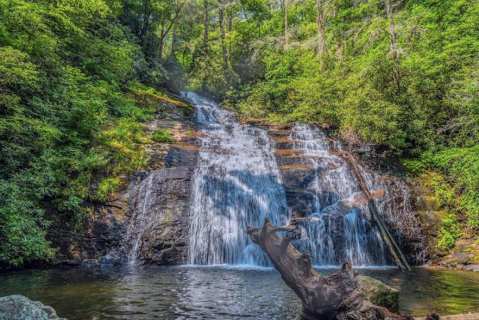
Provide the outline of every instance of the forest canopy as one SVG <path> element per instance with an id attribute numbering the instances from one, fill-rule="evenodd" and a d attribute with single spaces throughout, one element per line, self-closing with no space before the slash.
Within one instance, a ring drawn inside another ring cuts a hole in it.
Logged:
<path id="1" fill-rule="evenodd" d="M 102 200 L 119 184 L 116 176 L 133 172 L 144 164 L 144 156 L 138 146 L 144 137 L 140 122 L 151 116 L 153 111 L 138 106 L 132 96 L 133 90 L 197 90 L 220 101 L 246 118 L 264 118 L 274 121 L 294 121 L 313 122 L 329 128 L 345 141 L 382 146 L 400 157 L 409 170 L 432 189 L 447 212 L 437 247 L 448 250 L 457 238 L 465 234 L 477 235 L 479 226 L 479 63 L 479 2 L 462 0 L 99 0 L 0 0 L 0 261 L 18 265 L 26 261 L 49 259 L 53 252 L 46 237 L 48 226 L 56 219 L 64 219 L 72 229 L 81 225 L 87 203 Z"/>

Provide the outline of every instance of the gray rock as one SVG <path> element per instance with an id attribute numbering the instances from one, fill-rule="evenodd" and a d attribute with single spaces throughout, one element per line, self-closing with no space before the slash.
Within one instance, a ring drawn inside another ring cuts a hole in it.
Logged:
<path id="1" fill-rule="evenodd" d="M 147 187 L 142 184 L 148 183 L 148 177 L 138 185 L 131 186 L 130 203 L 130 211 L 131 219 L 126 231 L 127 252 L 131 252 L 132 244 L 139 243 L 139 249 L 136 257 L 147 264 L 160 264 L 158 265 L 185 263 L 187 251 L 187 240 L 191 186 L 191 179 L 194 171 L 194 167 L 172 167 L 150 172 L 151 178 L 151 186 Z"/>
<path id="2" fill-rule="evenodd" d="M 61 318 L 57 316 L 56 311 L 51 307 L 45 305 L 38 301 L 33 301 L 24 296 L 20 295 L 10 295 L 12 296 L 0 297 L 0 320 L 66 320 L 65 318 Z"/>

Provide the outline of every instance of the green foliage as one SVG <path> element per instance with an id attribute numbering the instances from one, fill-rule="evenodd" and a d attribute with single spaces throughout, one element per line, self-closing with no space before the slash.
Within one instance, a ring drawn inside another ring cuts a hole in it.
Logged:
<path id="1" fill-rule="evenodd" d="M 451 214 L 442 220 L 442 226 L 439 233 L 437 243 L 436 245 L 438 249 L 443 250 L 448 250 L 454 246 L 456 240 L 461 236 L 463 232 L 461 229 L 460 225 L 456 219 L 455 215 Z"/>
<path id="2" fill-rule="evenodd" d="M 130 173 L 144 164 L 144 153 L 140 145 L 146 135 L 138 122 L 152 116 L 152 111 L 136 107 L 134 99 L 127 95 L 129 86 L 135 86 L 140 76 L 158 80 L 164 76 L 164 71 L 148 67 L 141 49 L 125 27 L 120 25 L 108 2 L 101 0 L 72 0 L 52 1 L 0 0 L 0 263 L 21 264 L 28 261 L 49 259 L 54 252 L 46 238 L 47 229 L 52 221 L 59 220 L 71 228 L 79 227 L 86 212 L 86 202 L 94 200 L 104 200 L 118 187 L 117 174 Z"/>
<path id="3" fill-rule="evenodd" d="M 120 181 L 119 177 L 109 177 L 105 178 L 99 182 L 97 187 L 96 198 L 100 200 L 104 200 L 104 201 L 108 200 L 111 195 L 118 189 L 120 185 Z"/>
<path id="4" fill-rule="evenodd" d="M 169 133 L 167 129 L 160 129 L 162 128 L 155 130 L 151 135 L 151 139 L 154 141 L 162 143 L 168 143 L 172 142 L 172 137 L 170 133 Z"/>
<path id="5" fill-rule="evenodd" d="M 289 3 L 286 31 L 284 8 L 265 1 L 248 1 L 238 7 L 231 3 L 233 28 L 227 35 L 229 65 L 238 78 L 232 84 L 236 89 L 216 84 L 214 79 L 222 74 L 220 66 L 222 51 L 221 42 L 208 42 L 206 53 L 199 50 L 191 52 L 191 59 L 180 60 L 184 65 L 191 68 L 192 86 L 217 92 L 245 118 L 267 118 L 277 121 L 312 121 L 331 128 L 345 140 L 382 145 L 408 159 L 407 164 L 417 174 L 426 171 L 439 175 L 430 185 L 454 218 L 455 224 L 445 221 L 441 247 L 449 247 L 459 235 L 451 226 L 458 226 L 468 233 L 479 233 L 479 190 L 478 186 L 479 104 L 479 3 L 474 1 L 450 0 L 391 1 L 393 10 L 389 15 L 386 11 L 385 1 L 350 1 L 334 0 L 324 2 L 324 49 L 319 59 L 315 0 Z M 189 40 L 201 45 L 204 27 L 202 16 L 198 14 L 195 31 L 187 35 Z M 211 38 L 220 32 L 213 23 L 209 23 Z M 211 12 L 219 12 L 220 8 L 212 7 Z"/>
<path id="6" fill-rule="evenodd" d="M 100 133 L 98 138 L 101 143 L 101 149 L 106 156 L 105 158 L 108 162 L 108 166 L 110 169 L 110 174 L 116 175 L 122 172 L 127 174 L 131 173 L 145 165 L 145 154 L 141 146 L 142 143 L 146 142 L 146 138 L 144 130 L 138 122 L 138 121 L 132 118 L 123 117 L 107 128 Z"/>
<path id="7" fill-rule="evenodd" d="M 479 162 L 476 160 L 479 159 L 479 145 L 475 145 L 467 148 L 446 148 L 432 155 L 428 159 L 432 166 L 439 169 L 447 177 L 455 196 L 449 200 L 458 211 L 464 213 L 466 217 L 466 223 L 469 228 L 479 230 L 479 182 L 477 178 L 479 175 Z"/>

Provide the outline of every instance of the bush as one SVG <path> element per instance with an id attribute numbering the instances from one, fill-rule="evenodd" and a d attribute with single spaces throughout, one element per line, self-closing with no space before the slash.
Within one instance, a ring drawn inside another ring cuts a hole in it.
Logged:
<path id="1" fill-rule="evenodd" d="M 137 107 L 133 98 L 127 96 L 127 89 L 138 76 L 137 66 L 148 66 L 141 51 L 110 9 L 108 0 L 53 1 L 0 0 L 0 263 L 21 264 L 27 261 L 49 259 L 53 252 L 46 238 L 48 227 L 55 218 L 73 229 L 85 218 L 87 200 L 107 197 L 118 185 L 112 176 L 133 171 L 144 164 L 144 152 L 140 145 L 146 134 L 138 122 L 150 116 L 150 110 Z M 142 74 L 156 73 L 150 76 L 152 82 L 160 81 L 165 71 L 159 66 L 140 70 Z"/>
<path id="2" fill-rule="evenodd" d="M 151 139 L 157 142 L 164 143 L 168 143 L 172 142 L 172 137 L 170 133 L 169 133 L 167 129 L 158 129 L 151 134 Z"/>
<path id="3" fill-rule="evenodd" d="M 438 249 L 445 250 L 449 250 L 454 246 L 455 242 L 463 233 L 461 229 L 460 225 L 456 219 L 456 217 L 454 214 L 450 214 L 441 221 L 443 225 L 440 230 L 438 240 L 436 245 Z"/>

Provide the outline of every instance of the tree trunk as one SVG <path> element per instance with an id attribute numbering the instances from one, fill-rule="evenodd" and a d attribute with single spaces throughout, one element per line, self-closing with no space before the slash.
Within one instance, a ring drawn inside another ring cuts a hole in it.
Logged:
<path id="1" fill-rule="evenodd" d="M 414 319 L 408 315 L 400 315 L 392 313 L 386 308 L 374 305 L 368 300 L 368 296 L 364 289 L 359 283 L 355 272 L 348 261 L 344 263 L 340 271 L 328 276 L 323 276 L 313 268 L 309 254 L 300 252 L 289 243 L 291 239 L 288 235 L 282 238 L 277 235 L 276 231 L 288 231 L 291 227 L 273 227 L 266 218 L 262 227 L 249 227 L 247 231 L 254 243 L 258 244 L 268 256 L 275 267 L 280 273 L 285 282 L 297 295 L 301 299 L 303 308 L 303 319 L 308 320 L 377 320 Z"/>
<path id="2" fill-rule="evenodd" d="M 165 39 L 164 32 L 164 24 L 161 24 L 160 33 L 159 39 L 158 56 L 160 60 L 163 58 L 163 52 Z"/>
<path id="3" fill-rule="evenodd" d="M 203 30 L 203 49 L 206 51 L 208 39 L 208 26 L 209 22 L 208 7 L 208 2 L 207 0 L 203 0 Z"/>
<path id="4" fill-rule="evenodd" d="M 288 0 L 283 0 L 284 2 L 284 40 L 285 49 L 287 47 L 289 42 L 288 25 Z"/>
<path id="5" fill-rule="evenodd" d="M 140 38 L 141 44 L 142 49 L 145 50 L 146 46 L 146 34 L 148 30 L 149 26 L 150 18 L 150 14 L 148 2 L 149 1 L 143 0 L 143 12 L 142 23 L 142 27 L 140 30 L 138 37 Z"/>
<path id="6" fill-rule="evenodd" d="M 399 59 L 399 54 L 397 48 L 396 40 L 395 36 L 394 27 L 392 4 L 391 0 L 385 0 L 385 6 L 387 18 L 389 22 L 388 25 L 388 30 L 390 46 L 390 52 L 392 56 L 393 60 L 393 79 L 395 83 L 397 91 L 400 92 L 400 82 Z"/>
<path id="7" fill-rule="evenodd" d="M 320 64 L 320 71 L 322 71 L 324 66 L 324 58 L 323 56 L 325 48 L 324 35 L 324 31 L 323 24 L 324 26 L 323 17 L 323 0 L 315 0 L 316 2 L 317 13 L 316 16 L 317 27 L 318 39 L 318 45 L 317 52 L 318 60 Z"/>
<path id="8" fill-rule="evenodd" d="M 177 18 L 174 22 L 172 33 L 172 39 L 171 50 L 171 54 L 174 55 L 178 48 L 177 35 L 177 27 L 178 21 Z"/>
<path id="9" fill-rule="evenodd" d="M 227 56 L 226 39 L 225 18 L 223 3 L 220 0 L 219 18 L 220 36 L 221 40 L 222 54 L 222 59 L 223 63 L 222 64 L 223 70 L 227 70 L 228 65 Z"/>
<path id="10" fill-rule="evenodd" d="M 207 65 L 208 61 L 207 62 L 208 56 L 208 42 L 209 36 L 208 32 L 209 30 L 209 21 L 208 2 L 207 0 L 203 0 L 203 29 L 204 27 L 203 34 L 203 42 L 202 49 L 201 53 L 203 57 L 203 62 L 205 63 L 204 68 L 205 73 L 203 74 L 202 85 L 202 90 L 205 91 L 207 86 L 207 78 L 208 78 L 207 74 L 209 70 L 208 69 Z"/>
<path id="11" fill-rule="evenodd" d="M 178 3 L 174 13 L 174 14 L 169 21 L 168 27 L 164 20 L 161 24 L 159 38 L 159 58 L 162 59 L 165 44 L 165 40 L 166 40 L 169 33 L 173 26 L 173 36 L 171 50 L 173 54 L 176 49 L 177 43 L 176 32 L 178 19 L 181 11 L 186 1 Z"/>
<path id="12" fill-rule="evenodd" d="M 229 9 L 228 12 L 228 32 L 231 33 L 233 29 L 233 13 L 231 9 Z M 230 58 L 231 60 L 232 54 L 232 41 L 229 41 L 228 48 L 228 55 Z"/>

